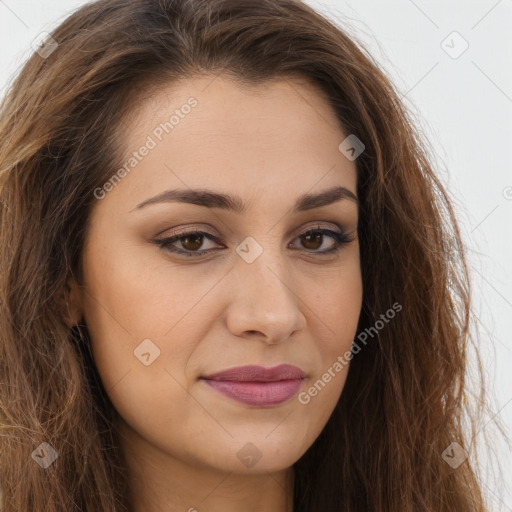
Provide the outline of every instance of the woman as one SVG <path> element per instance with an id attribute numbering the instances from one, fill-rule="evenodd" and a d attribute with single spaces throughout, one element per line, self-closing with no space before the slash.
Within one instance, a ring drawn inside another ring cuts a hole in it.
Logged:
<path id="1" fill-rule="evenodd" d="M 465 380 L 470 298 L 466 263 L 449 197 L 436 177 L 428 153 L 389 80 L 366 53 L 339 28 L 297 0 L 242 1 L 238 0 L 101 0 L 82 7 L 62 23 L 28 61 L 3 101 L 0 129 L 2 306 L 0 315 L 3 510 L 90 511 L 224 510 L 269 511 L 485 511 L 474 468 L 474 443 L 461 426 L 472 405 L 478 413 L 484 395 L 467 405 Z"/>

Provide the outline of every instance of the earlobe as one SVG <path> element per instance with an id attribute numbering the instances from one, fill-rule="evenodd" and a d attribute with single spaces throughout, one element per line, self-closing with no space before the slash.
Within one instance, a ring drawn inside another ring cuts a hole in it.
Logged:
<path id="1" fill-rule="evenodd" d="M 60 304 L 62 308 L 64 321 L 70 328 L 80 323 L 82 319 L 83 315 L 81 295 L 81 292 L 79 287 L 74 280 L 69 280 L 64 286 L 61 292 Z"/>

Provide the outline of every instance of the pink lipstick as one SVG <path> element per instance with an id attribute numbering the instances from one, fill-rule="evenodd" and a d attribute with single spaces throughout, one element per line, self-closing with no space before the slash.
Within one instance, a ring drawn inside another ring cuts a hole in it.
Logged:
<path id="1" fill-rule="evenodd" d="M 279 404 L 291 399 L 298 391 L 306 374 L 298 367 L 286 364 L 270 368 L 253 365 L 233 368 L 207 376 L 202 378 L 208 385 L 222 394 L 240 402 L 250 405 L 264 407 Z"/>

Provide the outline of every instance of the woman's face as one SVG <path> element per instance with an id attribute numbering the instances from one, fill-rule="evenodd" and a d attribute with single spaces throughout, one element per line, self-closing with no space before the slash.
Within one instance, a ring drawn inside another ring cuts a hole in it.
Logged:
<path id="1" fill-rule="evenodd" d="M 134 456 L 162 461 L 174 459 L 191 466 L 239 473 L 276 471 L 292 466 L 317 438 L 337 403 L 347 375 L 348 365 L 333 371 L 336 362 L 351 348 L 363 299 L 357 234 L 358 212 L 356 197 L 356 166 L 338 148 L 345 138 L 328 103 L 315 88 L 302 81 L 279 80 L 250 88 L 241 88 L 224 75 L 190 78 L 146 100 L 137 118 L 130 120 L 125 169 L 98 192 L 84 251 L 84 283 L 79 292 L 81 310 L 90 334 L 94 359 L 107 393 L 122 419 L 122 431 Z M 269 368 L 290 364 L 303 372 L 302 380 L 293 371 L 259 372 L 241 370 L 212 381 L 204 378 L 232 368 L 253 365 Z M 181 234 L 181 238 L 160 247 L 158 241 Z M 335 234 L 344 234 L 348 242 L 339 244 Z M 321 196 L 323 192 L 337 188 L 343 192 Z M 208 191 L 211 195 L 192 196 L 196 190 Z M 232 197 L 231 201 L 217 198 L 216 194 Z"/>

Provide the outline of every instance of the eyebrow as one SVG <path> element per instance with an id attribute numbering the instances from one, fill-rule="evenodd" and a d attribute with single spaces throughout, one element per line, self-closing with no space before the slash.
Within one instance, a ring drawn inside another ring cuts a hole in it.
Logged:
<path id="1" fill-rule="evenodd" d="M 246 210 L 246 206 L 240 197 L 216 192 L 205 189 L 184 189 L 182 190 L 167 190 L 138 204 L 133 210 L 139 210 L 149 205 L 159 203 L 176 202 L 192 204 L 209 208 L 217 208 L 235 212 L 235 213 L 240 214 Z M 336 186 L 315 194 L 307 193 L 299 196 L 293 208 L 293 212 L 301 212 L 329 205 L 341 200 L 350 200 L 359 205 L 358 197 L 350 190 L 342 186 Z"/>

